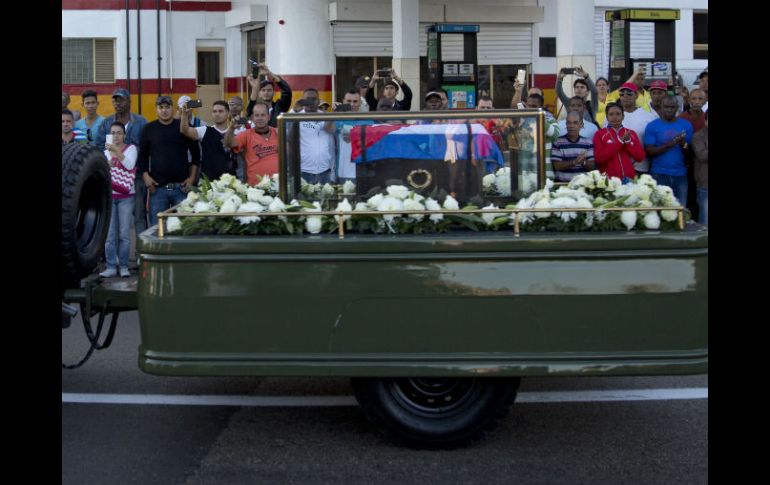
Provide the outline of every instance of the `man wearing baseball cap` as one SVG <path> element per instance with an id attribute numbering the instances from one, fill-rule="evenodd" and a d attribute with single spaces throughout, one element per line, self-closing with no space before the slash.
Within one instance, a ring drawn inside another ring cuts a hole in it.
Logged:
<path id="1" fill-rule="evenodd" d="M 366 95 L 369 90 L 369 83 L 371 79 L 369 76 L 360 76 L 355 82 L 355 90 L 359 93 L 361 101 L 359 110 L 357 111 L 363 112 L 367 112 L 371 110 L 365 99 Z"/>
<path id="2" fill-rule="evenodd" d="M 638 107 L 650 112 L 653 109 L 650 107 L 651 97 L 650 92 L 644 88 L 644 83 L 646 75 L 644 66 L 640 66 L 631 76 L 626 82 L 627 83 L 635 84 L 637 88 L 637 98 L 636 102 Z M 619 102 L 619 90 L 615 90 L 609 93 L 605 99 L 605 103 L 608 104 L 611 102 Z"/>
<path id="3" fill-rule="evenodd" d="M 383 91 L 379 99 L 381 100 L 386 99 L 393 106 L 392 111 L 410 111 L 413 94 L 409 87 L 398 75 L 393 69 L 388 69 L 390 77 L 386 80 Z M 375 98 L 373 89 L 375 88 L 377 80 L 381 79 L 380 72 L 385 70 L 376 70 L 372 76 L 369 85 L 369 89 L 366 95 L 366 100 L 369 106 L 378 106 L 378 102 Z M 404 96 L 402 101 L 395 100 L 399 89 L 403 89 Z"/>
<path id="4" fill-rule="evenodd" d="M 667 95 L 667 85 L 665 81 L 656 80 L 651 83 L 649 90 L 651 100 L 649 103 L 649 111 L 657 118 L 662 118 L 662 103 Z"/>
<path id="5" fill-rule="evenodd" d="M 431 91 L 426 94 L 425 99 L 425 106 L 424 111 L 431 111 L 440 110 L 442 105 L 442 101 L 441 96 L 437 91 Z"/>
<path id="6" fill-rule="evenodd" d="M 266 79 L 261 81 L 255 79 L 250 73 L 247 79 L 251 87 L 250 100 L 246 111 L 249 116 L 252 114 L 254 105 L 258 100 L 269 105 L 270 118 L 267 126 L 277 127 L 277 118 L 279 114 L 288 112 L 291 108 L 292 90 L 289 84 L 278 75 L 274 73 L 264 64 L 259 64 L 259 75 L 266 75 L 270 80 Z M 280 88 L 281 94 L 280 99 L 276 102 L 272 102 L 275 94 L 274 87 L 274 83 Z"/>
<path id="7" fill-rule="evenodd" d="M 142 130 L 147 123 L 147 119 L 140 115 L 131 112 L 131 100 L 129 90 L 122 88 L 118 88 L 113 92 L 112 102 L 115 113 L 104 120 L 94 136 L 94 143 L 100 150 L 104 150 L 106 137 L 110 128 L 115 121 L 123 123 L 125 127 L 124 144 L 139 147 Z M 135 185 L 134 219 L 136 235 L 142 232 L 148 228 L 145 206 L 146 188 L 141 176 L 137 170 Z"/>
<path id="8" fill-rule="evenodd" d="M 195 182 L 200 164 L 200 152 L 198 142 L 184 136 L 180 131 L 180 119 L 175 119 L 173 109 L 174 103 L 170 97 L 161 95 L 155 100 L 158 119 L 147 124 L 142 132 L 137 162 L 138 170 L 149 192 L 149 213 L 150 225 L 157 224 L 157 214 L 183 201 Z M 191 157 L 191 162 L 188 158 L 188 151 Z"/>

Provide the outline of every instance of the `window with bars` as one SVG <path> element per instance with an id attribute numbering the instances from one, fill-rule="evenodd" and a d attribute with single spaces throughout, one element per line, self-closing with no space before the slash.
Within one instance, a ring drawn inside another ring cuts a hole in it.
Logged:
<path id="1" fill-rule="evenodd" d="M 115 39 L 97 39 L 79 38 L 77 39 L 62 39 L 62 84 L 70 84 L 115 83 Z"/>

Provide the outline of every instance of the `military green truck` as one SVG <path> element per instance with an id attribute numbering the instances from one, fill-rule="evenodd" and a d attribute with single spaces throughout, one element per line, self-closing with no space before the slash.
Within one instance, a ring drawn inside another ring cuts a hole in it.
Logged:
<path id="1" fill-rule="evenodd" d="M 512 224 L 498 231 L 455 230 L 422 234 L 362 233 L 340 230 L 331 233 L 278 235 L 176 234 L 168 230 L 169 217 L 181 214 L 172 209 L 161 215 L 160 224 L 141 234 L 136 247 L 140 258 L 137 279 L 104 280 L 93 274 L 109 217 L 108 169 L 99 151 L 85 147 L 63 147 L 63 306 L 70 316 L 77 305 L 84 318 L 99 315 L 99 335 L 106 316 L 113 314 L 111 337 L 118 312 L 138 309 L 141 331 L 138 362 L 141 371 L 162 376 L 350 376 L 356 398 L 371 421 L 401 442 L 420 447 L 460 446 L 479 438 L 510 410 L 522 377 L 609 376 L 699 374 L 708 372 L 708 229 L 691 222 L 674 231 L 649 230 L 577 232 L 526 231 L 518 224 L 528 209 L 512 214 Z M 531 168 L 541 188 L 546 178 L 542 113 L 506 111 L 496 117 L 514 120 L 513 129 L 522 124 L 521 116 L 530 116 L 535 149 L 523 154 L 519 145 L 503 144 L 504 162 L 512 171 L 512 195 L 523 195 L 522 173 Z M 301 193 L 298 123 L 319 120 L 319 115 L 285 115 L 280 119 L 282 199 L 287 201 Z M 422 165 L 387 154 L 378 160 L 390 179 L 407 180 L 393 172 L 393 164 L 403 163 L 411 173 L 424 169 L 442 180 L 441 165 L 425 158 Z M 425 123 L 423 114 L 366 114 L 368 124 L 353 127 L 363 136 L 378 137 L 370 121 L 389 123 L 401 116 Z M 441 117 L 467 129 L 468 147 L 474 144 L 468 113 L 446 113 Z M 323 118 L 342 125 L 360 115 L 347 113 Z M 477 182 L 463 185 L 468 194 L 479 191 Z M 414 186 L 423 186 L 426 179 L 412 180 Z M 469 147 L 466 160 L 475 159 Z"/>

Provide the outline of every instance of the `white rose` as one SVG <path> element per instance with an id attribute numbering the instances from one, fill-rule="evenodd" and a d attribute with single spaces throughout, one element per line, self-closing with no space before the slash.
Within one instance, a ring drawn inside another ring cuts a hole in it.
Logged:
<path id="1" fill-rule="evenodd" d="M 661 215 L 662 219 L 668 222 L 672 222 L 678 219 L 678 212 L 676 211 L 663 210 L 665 211 L 661 211 Z"/>
<path id="2" fill-rule="evenodd" d="M 346 197 L 343 201 L 338 204 L 336 210 L 339 211 L 352 211 L 352 207 L 347 198 Z M 351 218 L 350 214 L 345 216 L 334 216 L 335 220 L 339 223 L 341 218 L 343 222 Z"/>
<path id="3" fill-rule="evenodd" d="M 425 203 L 426 209 L 433 211 L 441 210 L 440 204 L 435 200 L 431 198 L 428 198 Z M 444 218 L 443 214 L 433 214 L 428 218 L 434 222 L 439 222 Z"/>
<path id="4" fill-rule="evenodd" d="M 456 199 L 454 199 L 451 195 L 447 195 L 443 205 L 443 208 L 449 210 L 459 210 L 459 204 Z"/>
<path id="5" fill-rule="evenodd" d="M 271 178 L 269 175 L 265 174 L 256 185 L 257 188 L 267 191 L 270 190 L 271 186 Z"/>
<path id="6" fill-rule="evenodd" d="M 495 174 L 489 174 L 484 176 L 482 180 L 482 184 L 484 189 L 488 189 L 491 187 L 495 184 L 496 176 Z"/>
<path id="7" fill-rule="evenodd" d="M 317 234 L 321 232 L 322 226 L 322 216 L 311 216 L 306 219 L 305 223 L 305 227 L 308 232 L 312 234 Z"/>
<path id="8" fill-rule="evenodd" d="M 180 218 L 176 217 L 171 217 L 166 220 L 166 228 L 169 233 L 174 232 L 181 230 L 182 226 Z"/>
<path id="9" fill-rule="evenodd" d="M 343 193 L 348 194 L 354 194 L 356 191 L 356 186 L 352 181 L 348 180 L 343 185 Z"/>
<path id="10" fill-rule="evenodd" d="M 210 203 L 201 201 L 199 201 L 194 204 L 193 211 L 196 213 L 202 213 L 211 212 L 211 207 Z"/>
<path id="11" fill-rule="evenodd" d="M 247 200 L 251 202 L 258 202 L 260 198 L 264 196 L 265 192 L 263 190 L 251 187 L 250 186 L 247 190 Z"/>
<path id="12" fill-rule="evenodd" d="M 482 212 L 481 217 L 484 221 L 486 225 L 490 225 L 496 218 L 502 215 L 497 213 L 493 213 L 483 214 Z M 481 209 L 483 210 L 495 210 L 500 208 L 495 205 L 491 204 Z"/>
<path id="13" fill-rule="evenodd" d="M 535 209 L 546 209 L 550 208 L 550 200 L 547 198 L 541 198 L 534 206 Z M 551 212 L 534 212 L 535 217 L 543 219 L 543 218 L 547 218 L 551 216 Z"/>
<path id="14" fill-rule="evenodd" d="M 637 220 L 637 216 L 636 211 L 621 211 L 621 222 L 626 226 L 629 231 L 633 229 L 636 224 Z"/>
<path id="15" fill-rule="evenodd" d="M 283 212 L 287 209 L 285 205 L 281 199 L 276 197 L 273 200 L 269 205 L 269 211 L 272 212 Z"/>
<path id="16" fill-rule="evenodd" d="M 197 192 L 191 191 L 192 192 L 188 192 L 187 196 L 184 202 L 184 204 L 192 206 L 193 205 L 199 200 L 199 195 Z"/>
<path id="17" fill-rule="evenodd" d="M 394 197 L 384 197 L 380 204 L 377 208 L 378 211 L 394 211 L 403 210 L 404 206 L 402 201 Z M 384 220 L 388 222 L 392 222 L 395 217 L 399 217 L 399 215 L 391 214 L 387 214 L 383 216 Z"/>
<path id="18" fill-rule="evenodd" d="M 232 195 L 224 199 L 221 207 L 219 211 L 221 213 L 231 213 L 236 212 L 238 208 L 241 204 L 241 200 L 238 196 Z"/>
<path id="19" fill-rule="evenodd" d="M 266 195 L 261 197 L 255 202 L 257 202 L 265 206 L 269 206 L 273 202 L 274 198 L 272 196 Z"/>
<path id="20" fill-rule="evenodd" d="M 406 198 L 409 194 L 409 191 L 407 187 L 400 185 L 392 185 L 387 187 L 387 192 L 389 196 L 402 200 Z"/>
<path id="21" fill-rule="evenodd" d="M 225 173 L 221 176 L 219 180 L 222 185 L 224 186 L 228 186 L 232 184 L 236 179 L 233 175 Z"/>
<path id="22" fill-rule="evenodd" d="M 550 191 L 551 189 L 554 185 L 554 181 L 550 179 L 547 179 L 545 185 L 545 190 L 546 190 Z"/>
<path id="23" fill-rule="evenodd" d="M 644 216 L 643 221 L 646 228 L 651 230 L 655 230 L 659 229 L 660 225 L 660 219 L 657 212 L 653 211 L 649 212 Z"/>
<path id="24" fill-rule="evenodd" d="M 356 205 L 354 210 L 357 211 L 368 211 L 371 209 L 370 208 L 367 204 L 367 203 L 362 202 L 358 202 Z"/>
<path id="25" fill-rule="evenodd" d="M 495 176 L 510 176 L 510 167 L 504 167 L 495 172 Z"/>
<path id="26" fill-rule="evenodd" d="M 573 199 L 569 197 L 559 197 L 552 200 L 550 204 L 551 208 L 573 208 L 577 207 L 577 202 Z M 577 212 L 563 212 L 557 214 L 564 222 L 568 222 L 573 219 L 577 217 Z"/>
<path id="27" fill-rule="evenodd" d="M 648 174 L 642 174 L 638 179 L 638 183 L 646 185 L 654 188 L 655 187 L 657 186 L 657 181 L 652 177 Z"/>
<path id="28" fill-rule="evenodd" d="M 418 202 L 422 202 L 425 198 L 425 197 L 415 192 L 411 192 L 410 196 L 409 198 Z"/>
<path id="29" fill-rule="evenodd" d="M 511 196 L 511 181 L 509 175 L 496 176 L 495 183 L 498 193 L 502 196 Z"/>
<path id="30" fill-rule="evenodd" d="M 412 199 L 408 198 L 403 201 L 403 208 L 406 210 L 425 210 L 425 206 L 424 206 L 419 202 Z M 426 215 L 418 214 L 412 214 L 407 217 L 416 221 L 420 221 L 424 219 Z"/>
<path id="31" fill-rule="evenodd" d="M 321 194 L 324 198 L 328 198 L 333 197 L 336 195 L 336 191 L 334 187 L 330 184 L 326 182 L 321 189 Z"/>
<path id="32" fill-rule="evenodd" d="M 240 213 L 249 212 L 263 212 L 265 209 L 265 207 L 255 202 L 247 202 L 242 204 L 237 208 L 236 212 Z M 256 216 L 251 216 L 247 217 L 236 217 L 240 224 L 246 225 L 247 224 L 260 221 L 260 217 Z"/>
<path id="33" fill-rule="evenodd" d="M 372 209 L 377 209 L 377 207 L 381 204 L 385 197 L 381 194 L 377 194 L 366 201 L 367 205 Z"/>

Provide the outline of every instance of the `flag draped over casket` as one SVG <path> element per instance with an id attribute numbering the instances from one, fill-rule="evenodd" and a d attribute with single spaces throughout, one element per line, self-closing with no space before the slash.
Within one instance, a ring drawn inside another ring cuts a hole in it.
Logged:
<path id="1" fill-rule="evenodd" d="M 503 155 L 491 135 L 478 123 L 469 124 L 423 124 L 419 125 L 385 124 L 356 127 L 350 132 L 352 149 L 351 158 L 353 163 L 366 163 L 384 159 L 413 159 L 457 161 L 467 159 L 468 127 L 472 129 L 473 159 L 486 162 L 488 173 L 504 165 Z"/>

